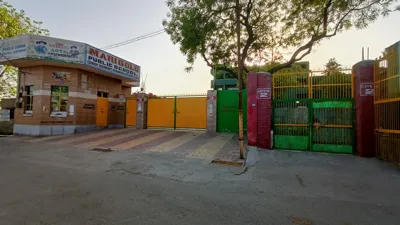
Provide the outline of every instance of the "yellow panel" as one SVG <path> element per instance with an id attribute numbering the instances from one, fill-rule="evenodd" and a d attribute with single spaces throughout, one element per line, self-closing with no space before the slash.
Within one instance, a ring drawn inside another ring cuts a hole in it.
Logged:
<path id="1" fill-rule="evenodd" d="M 97 100 L 96 119 L 96 126 L 100 126 L 105 127 L 103 126 L 108 126 L 108 120 L 107 122 L 108 112 L 108 99 L 106 98 L 98 97 Z"/>
<path id="2" fill-rule="evenodd" d="M 176 128 L 190 128 L 205 129 L 207 120 L 207 101 L 206 97 L 199 97 L 195 98 L 177 98 L 177 105 Z"/>
<path id="3" fill-rule="evenodd" d="M 169 127 L 173 128 L 174 126 L 174 99 L 172 98 L 167 98 L 163 99 L 149 99 L 148 102 L 147 126 L 150 127 Z"/>
<path id="4" fill-rule="evenodd" d="M 136 126 L 136 122 L 137 106 L 137 100 L 127 100 L 126 107 L 126 126 Z"/>

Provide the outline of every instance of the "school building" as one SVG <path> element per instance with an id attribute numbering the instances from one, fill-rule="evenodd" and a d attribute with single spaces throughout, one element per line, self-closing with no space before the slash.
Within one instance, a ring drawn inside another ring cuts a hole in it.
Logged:
<path id="1" fill-rule="evenodd" d="M 85 43 L 78 42 L 43 36 L 31 35 L 22 35 L 11 38 L 0 40 L 0 64 L 13 66 L 18 68 L 18 84 L 16 106 L 14 120 L 14 133 L 25 135 L 54 135 L 69 134 L 107 127 L 124 127 L 125 109 L 125 97 L 131 94 L 131 88 L 140 86 L 140 66 L 125 60 Z"/>

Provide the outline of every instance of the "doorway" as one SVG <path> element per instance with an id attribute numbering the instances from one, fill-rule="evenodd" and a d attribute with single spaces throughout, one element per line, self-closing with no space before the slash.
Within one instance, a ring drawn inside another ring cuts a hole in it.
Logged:
<path id="1" fill-rule="evenodd" d="M 101 127 L 107 127 L 108 125 L 108 92 L 100 91 L 98 91 L 97 96 L 97 100 L 96 119 L 96 126 Z"/>

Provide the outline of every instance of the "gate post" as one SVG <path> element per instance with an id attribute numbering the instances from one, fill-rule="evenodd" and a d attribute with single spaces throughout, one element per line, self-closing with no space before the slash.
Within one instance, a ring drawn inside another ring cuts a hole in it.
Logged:
<path id="1" fill-rule="evenodd" d="M 356 150 L 356 154 L 363 157 L 375 157 L 374 130 L 374 66 L 375 60 L 364 60 L 366 61 L 361 61 L 354 65 L 353 66 L 353 74 L 354 78 L 353 83 L 353 94 L 355 101 L 355 114 Z"/>
<path id="2" fill-rule="evenodd" d="M 208 90 L 207 93 L 207 132 L 216 132 L 217 128 L 217 111 L 216 113 L 217 107 L 217 91 L 215 90 Z"/>
<path id="3" fill-rule="evenodd" d="M 144 93 L 139 93 L 137 96 L 137 108 L 136 113 L 137 111 L 136 120 L 136 129 L 147 129 L 147 95 Z"/>
<path id="4" fill-rule="evenodd" d="M 272 109 L 272 78 L 270 73 L 261 73 L 251 72 L 247 74 L 247 103 L 248 111 L 247 109 L 248 117 L 247 115 L 248 122 L 247 126 L 248 144 L 249 147 L 257 147 L 265 149 L 271 149 L 271 131 Z"/>

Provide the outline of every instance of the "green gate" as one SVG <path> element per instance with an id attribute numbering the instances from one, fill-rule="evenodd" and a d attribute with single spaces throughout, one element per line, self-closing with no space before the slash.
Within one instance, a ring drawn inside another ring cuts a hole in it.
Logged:
<path id="1" fill-rule="evenodd" d="M 237 133 L 239 128 L 238 121 L 238 90 L 218 90 L 217 93 L 217 132 Z M 247 91 L 243 90 L 242 94 L 243 118 L 243 122 L 244 130 L 247 131 Z"/>
<path id="2" fill-rule="evenodd" d="M 346 71 L 335 71 L 334 73 L 324 72 L 282 73 L 273 74 L 274 87 L 273 85 L 273 124 L 274 138 L 273 143 L 275 149 L 286 149 L 327 152 L 346 153 L 353 153 L 354 137 L 354 100 L 352 97 L 352 75 Z"/>

